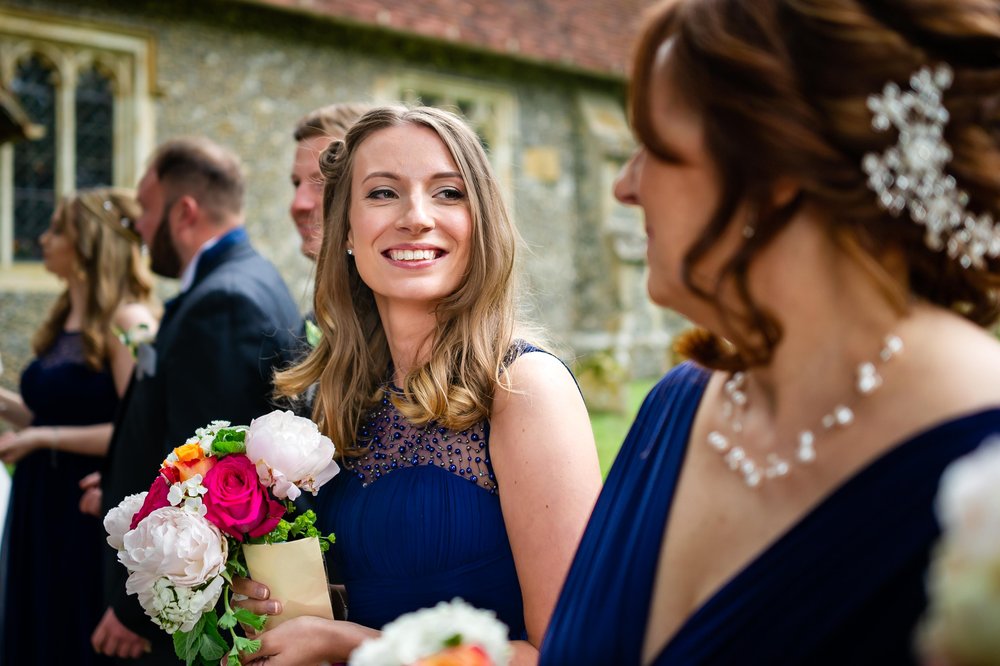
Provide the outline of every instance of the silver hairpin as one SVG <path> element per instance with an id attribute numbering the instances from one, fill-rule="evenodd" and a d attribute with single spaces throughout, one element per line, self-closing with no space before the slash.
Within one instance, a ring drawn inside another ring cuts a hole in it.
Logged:
<path id="1" fill-rule="evenodd" d="M 934 69 L 923 67 L 909 79 L 910 90 L 903 91 L 893 82 L 887 83 L 880 95 L 871 95 L 866 104 L 873 114 L 872 127 L 881 133 L 893 127 L 900 132 L 896 143 L 881 154 L 866 153 L 861 165 L 868 176 L 868 186 L 877 196 L 880 207 L 897 216 L 906 210 L 914 222 L 925 227 L 925 244 L 934 251 L 945 250 L 965 268 L 984 266 L 984 257 L 995 258 L 1000 256 L 1000 232 L 989 212 L 974 216 L 968 209 L 969 195 L 958 187 L 954 177 L 944 172 L 953 152 L 944 137 L 944 129 L 949 119 L 948 111 L 942 103 L 942 95 L 953 83 L 953 72 L 947 64 L 939 64 Z"/>

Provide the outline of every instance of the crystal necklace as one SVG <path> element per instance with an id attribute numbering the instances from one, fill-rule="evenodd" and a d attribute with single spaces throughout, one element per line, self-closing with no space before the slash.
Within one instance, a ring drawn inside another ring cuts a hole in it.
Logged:
<path id="1" fill-rule="evenodd" d="M 730 432 L 728 436 L 717 430 L 710 431 L 706 438 L 708 445 L 720 454 L 730 470 L 740 474 L 748 487 L 756 488 L 764 481 L 769 481 L 786 476 L 791 470 L 793 464 L 809 464 L 816 459 L 815 443 L 817 434 L 837 428 L 846 428 L 854 422 L 854 412 L 847 404 L 839 403 L 820 419 L 819 428 L 802 430 L 797 436 L 794 457 L 787 458 L 774 453 L 768 453 L 764 464 L 751 458 L 745 448 L 739 444 L 748 400 L 745 390 L 746 377 L 744 372 L 735 372 L 729 376 L 723 387 L 724 398 L 722 414 Z M 878 389 L 883 383 L 878 369 L 901 352 L 903 345 L 901 338 L 893 333 L 884 338 L 882 348 L 874 361 L 864 361 L 857 366 L 855 388 L 860 398 L 866 397 Z"/>

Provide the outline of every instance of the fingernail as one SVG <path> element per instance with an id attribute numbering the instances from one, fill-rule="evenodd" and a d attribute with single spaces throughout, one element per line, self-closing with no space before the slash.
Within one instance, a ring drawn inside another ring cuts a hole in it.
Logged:
<path id="1" fill-rule="evenodd" d="M 260 599 L 267 599 L 269 596 L 269 588 L 261 585 L 256 587 L 255 596 Z"/>
<path id="2" fill-rule="evenodd" d="M 272 615 L 276 615 L 281 613 L 281 607 L 280 603 L 276 601 L 271 601 L 266 606 L 268 614 Z"/>

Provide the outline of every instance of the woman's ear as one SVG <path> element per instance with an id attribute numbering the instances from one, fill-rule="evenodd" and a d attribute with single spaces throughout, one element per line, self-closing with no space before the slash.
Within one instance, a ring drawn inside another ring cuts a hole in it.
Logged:
<path id="1" fill-rule="evenodd" d="M 799 194 L 801 190 L 801 185 L 799 181 L 789 176 L 782 176 L 775 180 L 771 188 L 771 201 L 774 210 L 779 210 L 790 204 Z"/>

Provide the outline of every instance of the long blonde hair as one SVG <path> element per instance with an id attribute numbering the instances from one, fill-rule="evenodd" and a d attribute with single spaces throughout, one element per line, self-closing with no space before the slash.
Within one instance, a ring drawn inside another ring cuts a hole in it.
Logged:
<path id="1" fill-rule="evenodd" d="M 280 396 L 297 396 L 319 381 L 313 416 L 322 431 L 333 439 L 342 453 L 357 455 L 356 433 L 366 412 L 381 398 L 391 365 L 390 351 L 371 289 L 362 280 L 353 261 L 346 257 L 352 178 L 357 151 L 366 139 L 382 129 L 408 124 L 429 128 L 439 136 L 454 160 L 465 183 L 472 224 L 469 265 L 459 287 L 438 304 L 428 360 L 407 373 L 400 393 L 393 393 L 393 401 L 405 417 L 418 426 L 434 421 L 447 428 L 462 430 L 490 416 L 495 390 L 505 386 L 503 368 L 514 343 L 515 330 L 522 331 L 517 322 L 513 278 L 518 233 L 508 214 L 484 150 L 474 132 L 456 115 L 435 108 L 390 106 L 373 109 L 355 123 L 342 141 L 335 141 L 319 158 L 324 179 L 324 235 L 317 265 L 314 311 L 323 338 L 303 363 L 276 375 L 275 383 Z"/>
<path id="2" fill-rule="evenodd" d="M 65 234 L 74 247 L 78 268 L 86 285 L 86 300 L 81 330 L 86 365 L 96 371 L 103 369 L 109 356 L 108 347 L 115 313 L 121 304 L 132 302 L 152 303 L 152 277 L 141 255 L 140 239 L 133 229 L 134 221 L 141 215 L 141 209 L 131 192 L 122 189 L 96 188 L 63 197 L 56 210 L 54 225 L 56 230 Z M 63 329 L 70 310 L 69 294 L 67 289 L 57 299 L 44 322 L 34 335 L 32 345 L 35 355 L 41 355 L 50 349 Z"/>

